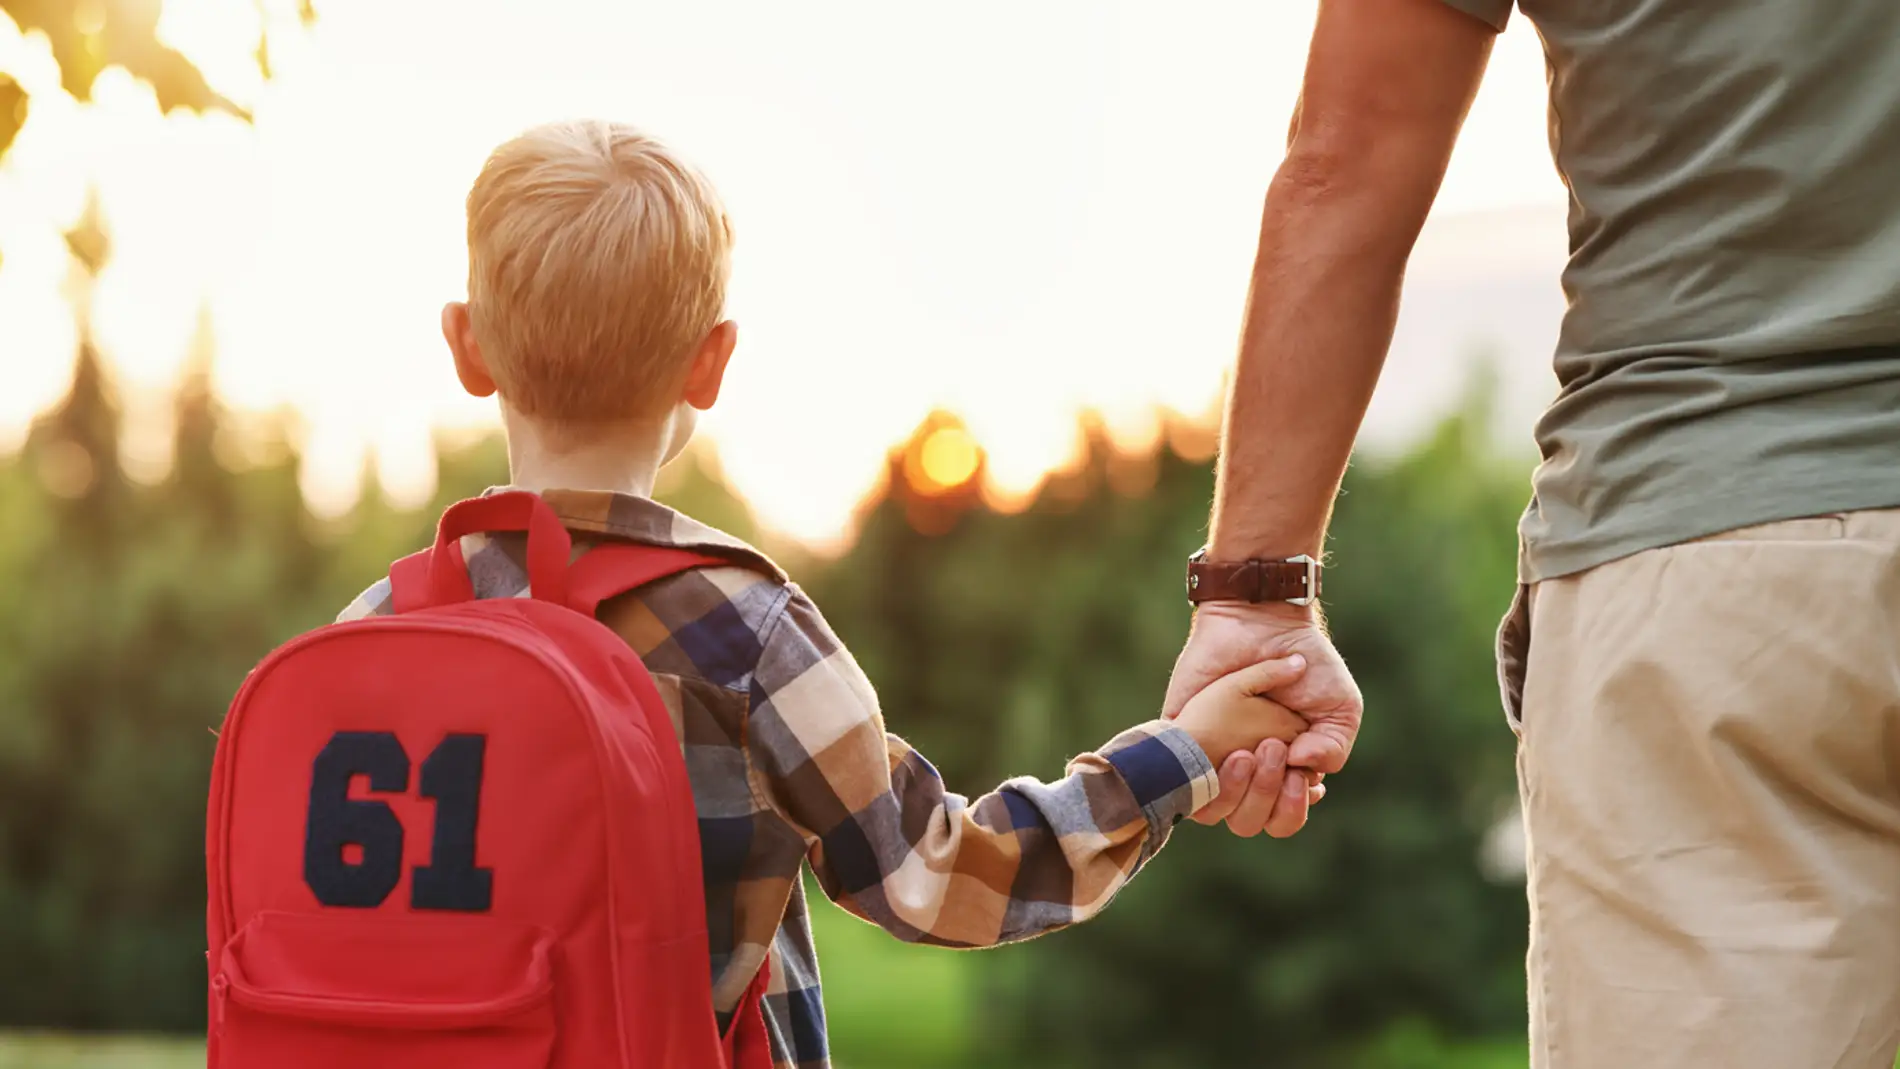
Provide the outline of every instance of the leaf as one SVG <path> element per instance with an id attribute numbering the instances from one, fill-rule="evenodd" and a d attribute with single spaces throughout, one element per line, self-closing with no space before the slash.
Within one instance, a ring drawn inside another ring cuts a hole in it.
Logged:
<path id="1" fill-rule="evenodd" d="M 77 261 L 89 276 L 96 276 L 107 261 L 110 250 L 109 234 L 106 229 L 97 192 L 93 190 L 89 194 L 85 210 L 81 218 L 65 236 L 70 255 Z"/>
<path id="2" fill-rule="evenodd" d="M 0 156 L 4 155 L 26 120 L 29 99 L 28 95 L 16 81 L 0 72 Z"/>
<path id="3" fill-rule="evenodd" d="M 162 4 L 157 0 L 0 0 L 0 7 L 26 32 L 37 30 L 46 35 L 61 73 L 62 85 L 77 99 L 88 100 L 95 80 L 106 67 L 119 66 L 154 87 L 162 111 L 181 107 L 196 111 L 221 110 L 247 119 L 249 113 L 213 90 L 188 58 L 160 42 L 156 32 Z"/>

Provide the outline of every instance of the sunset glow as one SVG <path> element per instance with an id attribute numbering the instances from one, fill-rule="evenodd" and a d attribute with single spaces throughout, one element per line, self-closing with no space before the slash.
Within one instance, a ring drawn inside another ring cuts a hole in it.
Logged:
<path id="1" fill-rule="evenodd" d="M 956 487 L 983 470 L 985 501 L 1020 508 L 1047 476 L 1079 457 L 1078 416 L 1096 412 L 1117 447 L 1140 453 L 1161 444 L 1169 417 L 1209 424 L 1233 353 L 1262 192 L 1279 156 L 1315 5 L 1309 0 L 1177 5 L 1093 0 L 1031 4 L 693 3 L 320 2 L 314 28 L 269 15 L 274 82 L 261 81 L 251 54 L 263 19 L 252 0 L 166 0 L 160 32 L 256 119 L 159 113 L 150 88 L 109 70 L 85 106 L 63 93 L 47 47 L 0 16 L 0 65 L 32 93 L 32 113 L 0 172 L 0 451 L 17 446 L 30 419 L 64 390 L 76 341 L 71 270 L 62 238 L 96 188 L 114 251 L 97 287 L 93 322 L 128 409 L 127 469 L 146 479 L 165 473 L 171 390 L 197 338 L 215 347 L 218 393 L 241 412 L 294 411 L 311 506 L 334 514 L 355 500 L 366 456 L 397 499 L 420 502 L 434 488 L 434 431 L 495 425 L 491 404 L 460 394 L 435 329 L 441 303 L 463 296 L 462 197 L 487 148 L 524 126 L 553 117 L 594 114 L 642 124 L 702 164 L 725 194 L 739 237 L 731 305 L 742 336 L 727 394 L 705 423 L 724 474 L 772 529 L 817 544 L 837 539 L 884 471 L 887 451 L 940 409 L 963 421 L 926 439 L 919 463 L 932 484 Z M 1445 190 L 1446 212 L 1561 197 L 1544 147 L 1538 42 L 1521 28 L 1506 35 Z"/>
<path id="2" fill-rule="evenodd" d="M 981 462 L 981 452 L 975 440 L 961 427 L 944 427 L 931 432 L 923 441 L 915 453 L 917 479 L 912 480 L 926 490 L 939 491 L 961 486 L 975 476 Z"/>

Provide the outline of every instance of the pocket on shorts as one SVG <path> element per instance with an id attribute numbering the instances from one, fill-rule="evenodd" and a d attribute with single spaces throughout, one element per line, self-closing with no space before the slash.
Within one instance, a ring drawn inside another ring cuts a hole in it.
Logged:
<path id="1" fill-rule="evenodd" d="M 1690 540 L 1680 545 L 1713 544 L 1735 542 L 1820 542 L 1841 540 L 1847 537 L 1848 513 L 1831 513 L 1772 522 L 1733 529 Z"/>
<path id="2" fill-rule="evenodd" d="M 1514 733 L 1521 734 L 1523 730 L 1522 708 L 1525 678 L 1531 639 L 1530 618 L 1531 605 L 1530 586 L 1520 583 L 1517 587 L 1510 606 L 1499 627 L 1496 642 L 1496 658 L 1501 700 L 1508 723 Z"/>

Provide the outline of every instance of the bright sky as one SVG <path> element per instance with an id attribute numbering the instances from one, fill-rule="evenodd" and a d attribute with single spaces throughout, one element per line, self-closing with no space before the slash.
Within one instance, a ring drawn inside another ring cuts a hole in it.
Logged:
<path id="1" fill-rule="evenodd" d="M 739 235 L 732 303 L 742 342 L 725 398 L 705 423 L 727 476 L 772 527 L 810 541 L 833 539 L 882 470 L 885 452 L 938 406 L 959 412 L 984 450 L 998 491 L 1022 494 L 1074 451 L 1077 413 L 1093 407 L 1129 445 L 1153 440 L 1158 406 L 1197 415 L 1211 411 L 1232 355 L 1262 193 L 1279 158 L 1315 7 L 1312 0 L 844 2 L 561 0 L 321 0 L 317 26 L 272 33 L 279 80 L 260 88 L 249 56 L 259 17 L 252 0 L 166 0 L 162 31 L 257 116 L 254 128 L 221 116 L 159 116 L 148 89 L 110 72 L 85 108 L 59 92 L 49 53 L 0 17 L 0 65 L 34 94 L 34 111 L 0 174 L 0 450 L 66 385 L 74 339 L 62 230 L 77 217 L 89 182 L 99 189 L 115 245 L 94 306 L 99 340 L 119 371 L 133 421 L 129 461 L 162 471 L 167 397 L 204 306 L 214 314 L 221 395 L 244 410 L 294 405 L 306 426 L 306 493 L 321 510 L 347 507 L 367 454 L 397 494 L 418 498 L 433 487 L 432 428 L 493 424 L 490 405 L 460 395 L 436 330 L 440 304 L 463 295 L 462 198 L 487 149 L 524 126 L 554 117 L 605 116 L 644 125 L 696 160 L 722 189 Z M 1446 213 L 1555 201 L 1561 196 L 1544 143 L 1543 66 L 1536 38 L 1521 21 L 1503 39 L 1439 202 Z"/>

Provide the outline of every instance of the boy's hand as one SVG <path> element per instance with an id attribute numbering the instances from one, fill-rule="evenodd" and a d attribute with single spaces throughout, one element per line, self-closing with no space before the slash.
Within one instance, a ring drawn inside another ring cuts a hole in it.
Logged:
<path id="1" fill-rule="evenodd" d="M 1187 644 L 1177 662 L 1164 708 L 1164 718 L 1183 706 L 1197 690 L 1231 670 L 1269 658 L 1303 654 L 1309 663 L 1306 671 L 1293 685 L 1274 693 L 1275 699 L 1308 720 L 1309 728 L 1288 748 L 1269 742 L 1256 753 L 1231 755 L 1221 766 L 1222 789 L 1215 801 L 1193 816 L 1198 823 L 1211 824 L 1225 820 L 1234 833 L 1245 838 L 1263 832 L 1278 838 L 1295 834 L 1305 825 L 1310 805 L 1322 792 L 1321 777 L 1344 764 L 1359 726 L 1363 705 L 1358 686 L 1310 607 L 1209 602 L 1199 609 Z"/>
<path id="2" fill-rule="evenodd" d="M 1287 657 L 1268 660 L 1217 678 L 1189 699 L 1174 722 L 1196 740 L 1210 761 L 1218 765 L 1237 751 L 1254 751 L 1270 738 L 1289 744 L 1307 730 L 1308 721 L 1263 696 L 1294 683 L 1306 669 L 1305 657 L 1295 654 Z"/>

